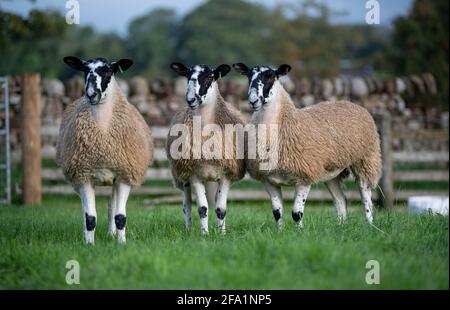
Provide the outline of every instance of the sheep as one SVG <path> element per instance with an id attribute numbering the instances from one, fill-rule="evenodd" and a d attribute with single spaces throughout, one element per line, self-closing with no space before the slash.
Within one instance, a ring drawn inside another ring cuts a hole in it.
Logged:
<path id="1" fill-rule="evenodd" d="M 167 137 L 166 150 L 171 166 L 171 170 L 175 187 L 183 191 L 183 208 L 186 231 L 191 228 L 191 186 L 196 194 L 202 234 L 208 234 L 208 213 L 207 190 L 205 190 L 205 182 L 219 182 L 215 198 L 215 210 L 217 218 L 216 225 L 221 233 L 225 233 L 226 205 L 228 192 L 231 184 L 242 179 L 246 173 L 244 155 L 239 156 L 238 149 L 242 150 L 242 145 L 235 142 L 238 136 L 233 136 L 232 147 L 232 156 L 224 157 L 222 151 L 218 158 L 208 159 L 203 155 L 195 157 L 194 144 L 198 141 L 205 143 L 207 136 L 195 136 L 194 129 L 200 119 L 201 124 L 199 126 L 204 131 L 207 125 L 219 126 L 220 132 L 215 132 L 221 139 L 222 150 L 226 148 L 225 141 L 229 141 L 224 136 L 225 126 L 234 125 L 245 125 L 246 121 L 237 109 L 223 99 L 219 91 L 217 80 L 228 73 L 231 69 L 230 65 L 222 64 L 212 71 L 207 65 L 196 65 L 192 67 L 188 67 L 180 63 L 173 63 L 169 66 L 179 75 L 187 78 L 188 82 L 186 95 L 187 107 L 174 116 L 171 123 L 171 129 Z M 188 148 L 186 157 L 178 158 L 173 154 L 177 152 L 180 139 Z M 181 124 L 188 134 L 179 136 L 178 128 Z"/>
<path id="2" fill-rule="evenodd" d="M 303 227 L 302 221 L 304 212 L 304 205 L 312 183 L 324 182 L 333 197 L 339 221 L 343 222 L 346 218 L 346 200 L 340 185 L 342 179 L 352 172 L 357 180 L 365 210 L 365 216 L 369 224 L 373 222 L 371 191 L 376 185 L 381 173 L 380 141 L 374 120 L 366 109 L 348 101 L 322 102 L 306 108 L 296 109 L 287 93 L 280 84 L 279 78 L 287 74 L 292 68 L 284 63 L 275 70 L 265 66 L 257 66 L 250 69 L 243 62 L 232 65 L 239 73 L 249 78 L 249 103 L 253 112 L 250 124 L 278 125 L 278 133 L 276 143 L 269 142 L 269 149 L 274 148 L 278 159 L 277 164 L 265 170 L 260 168 L 261 158 L 248 159 L 246 163 L 247 169 L 251 177 L 264 183 L 271 198 L 273 213 L 278 226 L 282 226 L 282 207 L 281 185 L 295 186 L 295 195 L 292 216 L 298 226 Z M 258 139 L 257 144 L 263 143 Z M 250 146 L 246 152 L 250 153 Z"/>
<path id="3" fill-rule="evenodd" d="M 109 62 L 104 58 L 97 58 L 85 61 L 73 56 L 64 57 L 64 62 L 73 69 L 85 72 L 85 95 L 76 100 L 65 109 L 60 128 L 57 149 L 57 161 L 67 179 L 81 199 L 84 219 L 84 234 L 86 243 L 93 244 L 97 217 L 95 205 L 95 185 L 112 185 L 112 194 L 109 202 L 108 221 L 108 232 L 112 237 L 117 233 L 118 243 L 125 243 L 126 209 L 126 203 L 132 186 L 138 186 L 143 182 L 146 170 L 153 160 L 153 143 L 150 129 L 135 107 L 129 103 L 115 81 L 114 74 L 118 71 L 125 71 L 134 63 L 128 59 L 122 59 L 116 62 Z"/>

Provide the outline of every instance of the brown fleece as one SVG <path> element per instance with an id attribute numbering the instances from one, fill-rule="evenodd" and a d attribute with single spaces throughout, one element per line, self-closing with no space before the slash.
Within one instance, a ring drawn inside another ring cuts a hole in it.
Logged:
<path id="1" fill-rule="evenodd" d="M 274 174 L 295 180 L 299 184 L 306 184 L 317 183 L 329 172 L 341 170 L 348 168 L 359 178 L 368 182 L 371 187 L 375 187 L 380 177 L 382 163 L 381 158 L 379 137 L 375 123 L 371 115 L 365 108 L 347 101 L 323 102 L 306 108 L 298 109 L 294 106 L 288 94 L 282 89 L 280 107 L 277 123 L 279 127 L 278 164 L 274 170 L 264 171 L 259 169 L 258 160 L 247 160 L 247 168 L 251 176 L 259 180 L 265 180 L 270 175 Z M 258 117 L 253 116 L 251 123 L 258 124 Z M 345 169 L 342 175 L 346 173 Z"/>
<path id="2" fill-rule="evenodd" d="M 116 180 L 132 186 L 139 186 L 144 180 L 146 170 L 153 160 L 153 143 L 150 129 L 141 115 L 134 106 L 129 103 L 118 88 L 114 93 L 112 114 L 109 127 L 106 131 L 99 127 L 93 117 L 90 105 L 84 96 L 78 99 L 66 108 L 63 115 L 57 148 L 57 161 L 61 166 L 66 179 L 73 184 L 81 184 L 90 181 L 95 182 L 95 171 L 102 169 L 110 169 L 116 176 Z"/>
<path id="3" fill-rule="evenodd" d="M 170 154 L 170 145 L 182 135 L 172 136 L 168 134 L 166 146 L 166 153 L 171 165 L 171 169 L 174 183 L 176 187 L 183 189 L 184 184 L 189 183 L 191 177 L 204 166 L 212 166 L 232 182 L 235 182 L 242 179 L 245 174 L 245 159 L 236 159 L 236 134 L 233 138 L 233 154 L 232 159 L 225 159 L 225 142 L 224 133 L 225 125 L 230 124 L 241 124 L 245 126 L 246 122 L 240 112 L 230 104 L 224 101 L 224 99 L 218 94 L 212 123 L 219 125 L 222 130 L 222 159 L 193 159 L 192 141 L 193 121 L 193 114 L 191 109 L 187 108 L 183 111 L 178 112 L 173 118 L 171 122 L 171 127 L 176 124 L 185 124 L 189 129 L 189 134 L 187 134 L 184 143 L 189 146 L 189 159 L 173 159 Z M 202 144 L 210 137 L 202 137 Z M 201 181 L 218 181 L 216 180 L 207 178 Z"/>

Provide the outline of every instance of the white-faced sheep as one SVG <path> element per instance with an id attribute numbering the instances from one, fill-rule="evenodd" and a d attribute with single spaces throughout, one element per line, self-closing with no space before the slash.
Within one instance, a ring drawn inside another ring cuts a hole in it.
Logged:
<path id="1" fill-rule="evenodd" d="M 230 70 L 230 66 L 225 64 L 221 65 L 214 70 L 205 65 L 197 65 L 189 68 L 180 63 L 172 63 L 171 67 L 178 75 L 188 78 L 186 97 L 187 107 L 173 117 L 169 134 L 167 140 L 166 151 L 170 162 L 174 185 L 183 191 L 183 208 L 186 230 L 191 227 L 191 186 L 196 194 L 202 233 L 208 233 L 208 205 L 205 184 L 212 181 L 219 182 L 215 198 L 215 210 L 217 217 L 217 226 L 221 232 L 225 233 L 225 224 L 227 196 L 231 184 L 243 178 L 245 174 L 245 156 L 239 157 L 236 133 L 231 141 L 225 137 L 226 127 L 238 124 L 244 126 L 246 122 L 238 110 L 224 100 L 219 91 L 217 80 L 221 77 L 226 75 Z M 212 158 L 205 157 L 204 146 L 213 136 L 220 142 L 215 146 L 216 156 Z M 182 157 L 174 155 L 182 144 L 187 147 Z M 195 151 L 195 143 L 202 143 L 201 155 Z M 217 129 L 214 133 L 204 134 L 208 127 Z M 196 126 L 200 128 L 203 132 L 194 133 Z M 178 129 L 184 129 L 184 135 L 179 135 Z M 227 148 L 229 152 L 229 156 L 224 156 Z"/>
<path id="2" fill-rule="evenodd" d="M 265 183 L 271 198 L 274 217 L 278 224 L 282 224 L 282 199 L 280 185 L 295 186 L 294 207 L 291 214 L 296 223 L 301 227 L 304 210 L 304 206 L 311 184 L 321 181 L 325 183 L 334 200 L 338 216 L 343 221 L 346 217 L 346 200 L 340 185 L 341 179 L 351 171 L 357 179 L 365 210 L 366 219 L 371 223 L 373 219 L 372 211 L 371 190 L 378 182 L 381 172 L 380 142 L 375 123 L 369 112 L 362 107 L 347 101 L 324 102 L 302 109 L 296 109 L 289 96 L 280 83 L 278 78 L 289 73 L 291 67 L 285 64 L 274 70 L 265 66 L 257 66 L 250 69 L 244 64 L 240 63 L 232 65 L 238 72 L 249 77 L 249 103 L 253 111 L 251 123 L 256 125 L 265 124 L 274 124 L 278 126 L 277 149 L 279 162 L 270 169 L 264 170 L 260 169 L 259 160 L 248 159 L 246 165 L 249 172 L 252 177 Z"/>
<path id="3" fill-rule="evenodd" d="M 57 160 L 61 167 L 66 178 L 71 184 L 81 199 L 83 210 L 85 239 L 87 243 L 94 243 L 94 236 L 97 219 L 95 204 L 95 185 L 112 185 L 112 194 L 109 204 L 109 217 L 108 232 L 112 235 L 117 234 L 119 242 L 125 243 L 126 205 L 131 186 L 139 186 L 143 182 L 146 169 L 153 161 L 153 144 L 150 129 L 135 107 L 130 104 L 120 90 L 114 78 L 114 74 L 118 71 L 126 71 L 132 64 L 132 60 L 124 59 L 110 63 L 105 58 L 98 58 L 86 61 L 71 56 L 64 58 L 64 62 L 72 68 L 84 72 L 85 76 L 85 95 L 72 103 L 65 109 L 62 120 L 57 148 Z"/>

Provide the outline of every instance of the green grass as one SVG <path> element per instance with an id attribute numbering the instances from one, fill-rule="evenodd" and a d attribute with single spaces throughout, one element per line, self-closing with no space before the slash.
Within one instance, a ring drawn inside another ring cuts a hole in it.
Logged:
<path id="1" fill-rule="evenodd" d="M 449 244 L 448 239 L 448 217 L 411 215 L 405 212 L 377 212 L 374 223 L 388 234 L 383 234 L 365 223 L 360 208 L 352 209 L 346 225 L 338 225 L 333 208 L 327 204 L 326 209 L 316 205 L 306 209 L 305 227 L 301 232 L 294 228 L 289 213 L 290 208 L 286 207 L 285 229 L 279 233 L 275 227 L 268 201 L 259 205 L 246 203 L 230 204 L 228 215 L 228 233 L 223 237 L 212 228 L 209 236 L 200 236 L 198 216 L 194 213 L 193 230 L 187 234 L 184 230 L 181 209 L 169 206 L 143 207 L 140 199 L 131 199 L 128 208 L 127 234 L 128 244 L 120 245 L 106 236 L 106 198 L 99 199 L 97 205 L 99 220 L 94 247 L 85 245 L 82 239 L 82 218 L 78 199 L 47 196 L 42 206 L 29 208 L 14 206 L 0 207 L 0 289 L 93 289 L 286 289 L 448 289 Z M 76 259 L 81 266 L 80 285 L 69 286 L 65 283 L 66 261 Z M 367 260 L 379 260 L 381 285 L 367 285 L 365 282 Z M 214 223 L 214 216 L 210 216 L 210 225 Z"/>

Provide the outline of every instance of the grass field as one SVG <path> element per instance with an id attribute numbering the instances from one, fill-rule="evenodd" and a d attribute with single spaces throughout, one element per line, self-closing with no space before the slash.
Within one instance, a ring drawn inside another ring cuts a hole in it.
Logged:
<path id="1" fill-rule="evenodd" d="M 374 223 L 387 234 L 382 233 L 365 223 L 360 208 L 352 208 L 346 225 L 337 225 L 334 208 L 320 204 L 306 206 L 305 229 L 299 231 L 294 228 L 290 214 L 290 207 L 286 207 L 285 228 L 281 233 L 275 227 L 268 202 L 255 204 L 230 203 L 227 221 L 228 235 L 222 236 L 212 229 L 209 236 L 200 236 L 198 215 L 194 213 L 194 229 L 189 233 L 184 232 L 181 208 L 172 206 L 144 207 L 139 199 L 130 200 L 127 215 L 127 245 L 118 245 L 106 235 L 106 199 L 98 199 L 97 207 L 99 219 L 94 247 L 83 244 L 81 208 L 78 201 L 72 198 L 46 197 L 42 206 L 29 208 L 14 206 L 0 207 L 0 288 L 7 289 L 186 289 L 449 289 L 449 262 L 448 217 L 426 215 L 422 216 L 412 215 L 402 211 L 378 212 Z M 68 285 L 65 281 L 67 260 L 77 259 L 81 268 L 79 285 Z M 367 260 L 377 260 L 380 264 L 380 285 L 368 285 L 365 281 Z M 214 223 L 214 217 L 210 215 L 210 225 Z"/>

